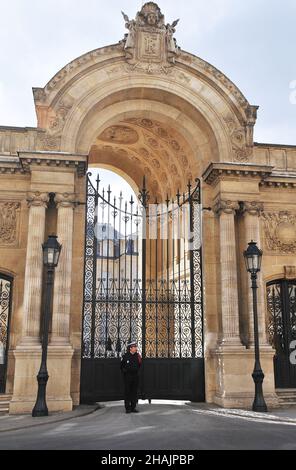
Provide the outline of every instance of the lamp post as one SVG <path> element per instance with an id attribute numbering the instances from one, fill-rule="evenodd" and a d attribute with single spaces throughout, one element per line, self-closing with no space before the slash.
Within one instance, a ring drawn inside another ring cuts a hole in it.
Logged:
<path id="1" fill-rule="evenodd" d="M 251 275 L 253 298 L 253 308 L 254 330 L 255 356 L 255 361 L 254 370 L 252 375 L 255 385 L 255 398 L 253 404 L 253 411 L 258 412 L 267 412 L 267 406 L 264 399 L 262 386 L 264 378 L 264 374 L 261 367 L 260 360 L 258 325 L 257 300 L 257 273 L 260 272 L 263 252 L 257 247 L 257 242 L 251 241 L 248 245 L 248 249 L 244 252 L 244 256 L 247 270 Z"/>
<path id="2" fill-rule="evenodd" d="M 58 264 L 60 254 L 62 246 L 57 240 L 57 236 L 51 234 L 48 238 L 47 242 L 42 245 L 43 255 L 43 263 L 47 270 L 45 306 L 43 321 L 42 350 L 42 355 L 40 369 L 37 376 L 38 386 L 38 390 L 36 402 L 32 412 L 32 416 L 35 417 L 48 416 L 48 410 L 46 402 L 46 387 L 49 376 L 48 377 L 47 364 L 47 355 L 48 339 L 50 316 L 50 310 L 52 298 L 54 271 Z"/>

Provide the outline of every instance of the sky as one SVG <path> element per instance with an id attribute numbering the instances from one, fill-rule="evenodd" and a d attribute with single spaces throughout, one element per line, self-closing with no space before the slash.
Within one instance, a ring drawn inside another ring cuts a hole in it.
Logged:
<path id="1" fill-rule="evenodd" d="M 180 18 L 175 36 L 180 47 L 206 60 L 226 74 L 241 90 L 251 104 L 260 106 L 254 141 L 271 143 L 296 144 L 296 62 L 295 58 L 296 30 L 295 26 L 296 12 L 296 0 L 183 0 L 158 0 L 167 22 Z M 93 49 L 117 42 L 123 38 L 125 31 L 121 10 L 133 18 L 144 2 L 137 0 L 0 0 L 1 23 L 0 34 L 0 125 L 21 126 L 37 126 L 31 87 L 43 87 L 55 73 L 73 59 Z"/>
<path id="2" fill-rule="evenodd" d="M 96 182 L 98 174 L 100 182 L 99 187 L 99 191 L 101 195 L 103 189 L 107 192 L 109 184 L 112 192 L 110 196 L 111 203 L 112 202 L 116 196 L 116 204 L 119 205 L 119 199 L 121 192 L 123 198 L 122 207 L 124 207 L 125 202 L 129 202 L 132 196 L 134 201 L 138 201 L 139 194 L 134 192 L 130 185 L 125 179 L 111 171 L 99 168 L 90 168 L 91 177 L 90 178 L 92 183 L 96 188 Z M 127 206 L 130 207 L 130 205 Z"/>

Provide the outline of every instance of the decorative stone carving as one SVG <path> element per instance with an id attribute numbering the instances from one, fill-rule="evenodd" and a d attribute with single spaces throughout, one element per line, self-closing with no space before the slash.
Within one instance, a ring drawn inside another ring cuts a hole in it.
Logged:
<path id="1" fill-rule="evenodd" d="M 74 209 L 76 201 L 76 196 L 75 194 L 63 193 L 56 193 L 54 200 L 58 209 L 61 207 L 68 208 L 72 208 Z"/>
<path id="2" fill-rule="evenodd" d="M 144 170 L 145 171 L 145 175 L 148 175 L 146 176 L 151 177 L 152 173 L 150 168 L 149 167 L 145 167 Z"/>
<path id="3" fill-rule="evenodd" d="M 296 254 L 296 215 L 286 211 L 283 211 L 278 213 L 274 212 L 264 212 L 262 215 L 264 226 L 266 245 L 267 249 L 285 254 Z"/>
<path id="4" fill-rule="evenodd" d="M 214 212 L 219 215 L 223 212 L 224 213 L 229 214 L 233 214 L 236 212 L 235 211 L 239 210 L 239 206 L 238 202 L 234 201 L 224 200 L 221 200 L 217 201 L 214 207 Z"/>
<path id="5" fill-rule="evenodd" d="M 187 159 L 186 155 L 182 155 L 181 158 L 182 164 L 186 169 L 188 166 L 188 157 Z"/>
<path id="6" fill-rule="evenodd" d="M 174 176 L 177 176 L 178 174 L 178 170 L 176 166 L 177 165 L 172 164 L 174 165 L 171 165 L 171 171 Z"/>
<path id="7" fill-rule="evenodd" d="M 65 124 L 66 118 L 72 107 L 74 100 L 70 97 L 64 97 L 59 103 L 55 110 L 54 114 L 50 117 L 49 122 L 49 126 L 47 132 L 43 135 L 39 137 L 38 148 L 45 150 L 60 150 L 61 138 L 62 132 Z"/>
<path id="8" fill-rule="evenodd" d="M 157 130 L 157 134 L 163 139 L 167 139 L 168 137 L 168 132 L 166 130 L 161 127 L 160 126 Z"/>
<path id="9" fill-rule="evenodd" d="M 20 208 L 20 202 L 0 202 L 0 245 L 15 245 L 17 238 L 17 213 Z"/>
<path id="10" fill-rule="evenodd" d="M 245 128 L 237 124 L 231 114 L 224 119 L 229 131 L 232 144 L 232 148 L 234 156 L 234 161 L 240 162 L 245 163 L 243 162 L 248 162 L 253 153 L 252 147 L 247 145 L 246 134 Z"/>
<path id="11" fill-rule="evenodd" d="M 72 107 L 72 100 L 71 100 L 64 98 L 64 100 L 61 100 L 56 110 L 56 115 L 50 119 L 49 129 L 54 133 L 54 135 L 61 132 L 64 126 L 65 121 L 68 114 Z"/>
<path id="12" fill-rule="evenodd" d="M 44 136 L 40 137 L 39 142 L 37 145 L 37 148 L 44 150 L 57 150 L 60 148 L 61 138 L 62 137 L 56 137 L 46 134 Z"/>
<path id="13" fill-rule="evenodd" d="M 296 279 L 296 266 L 284 266 L 285 279 L 292 280 Z"/>
<path id="14" fill-rule="evenodd" d="M 247 119 L 246 136 L 247 146 L 253 146 L 254 141 L 253 137 L 254 131 L 254 127 L 256 123 L 257 117 L 257 112 L 259 108 L 258 106 L 249 105 L 247 109 L 246 110 Z"/>
<path id="15" fill-rule="evenodd" d="M 218 83 L 222 85 L 235 97 L 237 101 L 243 109 L 248 109 L 249 104 L 245 97 L 233 82 L 219 70 L 212 65 L 202 59 L 198 57 L 193 56 L 183 51 L 182 50 L 179 60 L 194 67 L 203 70 L 211 79 L 215 78 Z"/>
<path id="16" fill-rule="evenodd" d="M 46 101 L 46 94 L 44 89 L 42 88 L 33 88 L 33 92 L 34 100 L 38 102 L 42 102 L 42 103 Z"/>
<path id="17" fill-rule="evenodd" d="M 170 143 L 170 144 L 173 149 L 174 150 L 178 152 L 180 149 L 181 148 L 179 144 L 176 140 L 172 140 Z"/>
<path id="18" fill-rule="evenodd" d="M 133 144 L 139 141 L 139 137 L 137 133 L 134 129 L 127 126 L 119 125 L 115 125 L 117 126 L 112 126 L 108 128 L 100 135 L 99 139 L 103 141 L 116 143 L 117 144 Z"/>
<path id="19" fill-rule="evenodd" d="M 47 204 L 49 200 L 49 196 L 48 193 L 32 192 L 28 192 L 27 197 L 28 206 L 30 207 L 32 206 L 39 207 L 47 207 Z"/>
<path id="20" fill-rule="evenodd" d="M 128 16 L 122 12 L 125 21 L 125 25 L 129 32 L 122 42 L 128 64 L 134 69 L 139 69 L 148 73 L 167 73 L 167 70 L 175 63 L 175 59 L 179 52 L 179 49 L 173 36 L 179 20 L 174 21 L 171 25 L 169 24 L 165 25 L 164 20 L 164 16 L 156 3 L 152 2 L 148 2 L 142 8 L 140 12 L 138 12 L 135 20 L 130 20 Z"/>
<path id="21" fill-rule="evenodd" d="M 157 140 L 152 138 L 148 138 L 148 142 L 150 146 L 154 149 L 157 149 L 159 145 Z"/>
<path id="22" fill-rule="evenodd" d="M 150 155 L 147 149 L 143 147 L 142 146 L 139 150 L 140 155 L 144 157 L 145 159 L 149 159 L 150 157 Z"/>
<path id="23" fill-rule="evenodd" d="M 255 201 L 251 202 L 245 202 L 243 203 L 242 212 L 246 212 L 250 214 L 251 215 L 257 216 L 261 214 L 262 213 L 264 208 L 263 203 L 257 202 L 258 201 Z"/>
<path id="24" fill-rule="evenodd" d="M 176 140 L 176 136 L 168 129 L 164 129 L 163 125 L 157 121 L 153 121 L 149 119 L 142 119 L 132 118 L 127 121 L 147 130 L 144 131 L 144 135 L 145 139 L 149 146 L 155 148 L 159 147 L 159 137 L 170 146 L 176 153 L 181 152 L 185 152 L 181 145 L 179 141 Z M 167 160 L 169 157 L 168 153 L 164 150 L 162 150 L 162 153 Z M 148 130 L 154 134 L 157 139 L 152 139 L 147 131 Z M 188 166 L 188 161 L 185 156 L 185 166 Z M 184 157 L 182 155 L 181 159 Z"/>

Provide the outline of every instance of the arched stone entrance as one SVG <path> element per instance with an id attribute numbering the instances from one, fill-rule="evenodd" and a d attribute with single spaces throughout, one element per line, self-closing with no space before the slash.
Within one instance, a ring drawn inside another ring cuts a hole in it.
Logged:
<path id="1" fill-rule="evenodd" d="M 137 188 L 141 186 L 143 175 L 147 176 L 149 191 L 160 200 L 184 190 L 189 179 L 202 178 L 202 205 L 212 210 L 203 213 L 205 374 L 206 400 L 226 406 L 249 406 L 253 396 L 252 370 L 253 364 L 252 301 L 248 288 L 248 279 L 242 269 L 241 253 L 249 239 L 263 240 L 260 218 L 263 202 L 269 203 L 268 188 L 278 176 L 272 172 L 278 165 L 277 152 L 253 143 L 253 129 L 256 121 L 257 107 L 250 104 L 238 89 L 224 74 L 203 60 L 180 49 L 173 38 L 176 24 L 165 26 L 164 18 L 156 4 L 148 2 L 134 20 L 125 19 L 129 34 L 118 44 L 91 51 L 68 64 L 51 79 L 45 87 L 33 89 L 38 122 L 37 128 L 15 136 L 11 149 L 18 152 L 19 162 L 15 163 L 16 171 L 23 171 L 22 190 L 30 204 L 25 216 L 29 221 L 25 263 L 26 268 L 24 300 L 18 324 L 17 342 L 14 346 L 15 368 L 11 412 L 30 411 L 35 398 L 36 383 L 35 379 L 40 353 L 39 328 L 40 320 L 42 262 L 37 256 L 45 234 L 51 228 L 56 231 L 65 248 L 56 275 L 52 333 L 49 351 L 49 409 L 68 409 L 79 402 L 80 379 L 85 203 L 86 167 L 96 164 L 113 168 L 127 176 Z M 266 342 L 265 305 L 265 290 L 261 279 L 260 290 L 260 339 L 263 346 L 263 366 L 265 374 L 265 393 L 267 401 L 275 403 L 272 360 L 273 352 Z M 281 180 L 279 184 L 291 184 Z"/>
<path id="2" fill-rule="evenodd" d="M 140 396 L 149 399 L 184 399 L 204 402 L 203 298 L 201 245 L 200 241 L 201 223 L 200 198 L 201 192 L 200 181 L 193 183 L 189 181 L 185 192 L 178 194 L 162 203 L 160 198 L 148 191 L 145 176 L 142 188 L 138 190 L 139 198 L 126 199 L 112 192 L 112 186 L 102 187 L 100 177 L 94 182 L 93 178 L 87 179 L 84 289 L 81 376 L 81 403 L 123 399 L 123 385 L 119 366 L 121 356 L 132 339 L 137 342 L 143 358 L 140 383 Z"/>

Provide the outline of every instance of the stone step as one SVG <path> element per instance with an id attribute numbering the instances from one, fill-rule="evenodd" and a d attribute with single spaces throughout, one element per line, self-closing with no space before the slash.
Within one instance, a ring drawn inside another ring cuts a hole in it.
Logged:
<path id="1" fill-rule="evenodd" d="M 9 405 L 12 398 L 12 395 L 10 394 L 0 394 L 0 415 L 5 414 L 9 412 Z"/>
<path id="2" fill-rule="evenodd" d="M 0 404 L 3 401 L 10 401 L 12 399 L 12 395 L 10 394 L 0 394 Z"/>
<path id="3" fill-rule="evenodd" d="M 7 413 L 9 412 L 9 402 L 4 402 L 0 404 L 0 414 Z"/>
<path id="4" fill-rule="evenodd" d="M 281 390 L 277 390 L 276 392 L 279 398 L 279 405 L 282 406 L 296 406 L 296 389 L 279 389 Z"/>

